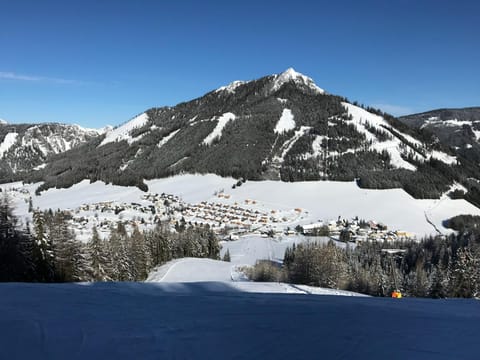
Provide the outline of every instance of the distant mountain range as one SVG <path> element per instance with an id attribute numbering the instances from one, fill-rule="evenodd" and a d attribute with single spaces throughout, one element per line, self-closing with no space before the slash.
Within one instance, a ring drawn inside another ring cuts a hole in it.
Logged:
<path id="1" fill-rule="evenodd" d="M 480 132 L 480 107 L 469 107 L 471 108 L 451 109 L 440 109 L 417 114 L 400 117 L 399 120 L 411 127 L 417 129 L 424 129 L 434 134 L 445 144 L 457 150 L 463 151 L 474 148 L 477 152 L 479 148 Z"/>
<path id="2" fill-rule="evenodd" d="M 3 119 L 0 123 L 0 179 L 4 181 L 10 181 L 22 176 L 27 172 L 44 167 L 48 158 L 52 155 L 62 153 L 99 136 L 102 132 L 101 130 L 85 129 L 75 125 L 70 125 L 53 123 L 35 124 L 10 124 Z"/>
<path id="3" fill-rule="evenodd" d="M 480 204 L 478 141 L 476 131 L 480 131 L 479 108 L 436 111 L 404 117 L 398 119 L 373 108 L 363 108 L 345 98 L 329 94 L 315 84 L 312 79 L 291 69 L 279 74 L 271 75 L 252 81 L 237 81 L 210 92 L 199 98 L 170 107 L 152 108 L 121 125 L 104 133 L 77 129 L 75 134 L 63 125 L 36 125 L 55 128 L 45 135 L 37 132 L 45 144 L 36 151 L 37 157 L 35 161 L 22 160 L 22 166 L 13 164 L 14 159 L 23 159 L 23 155 L 8 143 L 19 136 L 7 125 L 0 125 L 4 132 L 0 135 L 3 140 L 0 150 L 6 148 L 2 161 L 8 161 L 9 175 L 28 181 L 45 181 L 38 191 L 54 186 L 67 187 L 84 179 L 97 180 L 123 185 L 135 185 L 146 190 L 144 179 L 160 178 L 180 173 L 213 173 L 223 176 L 253 180 L 270 179 L 286 181 L 321 180 L 357 180 L 359 186 L 370 188 L 388 188 L 401 187 L 418 199 L 437 197 L 448 192 L 457 197 L 464 197 L 476 204 Z M 65 146 L 61 147 L 52 144 L 62 144 L 65 136 Z"/>

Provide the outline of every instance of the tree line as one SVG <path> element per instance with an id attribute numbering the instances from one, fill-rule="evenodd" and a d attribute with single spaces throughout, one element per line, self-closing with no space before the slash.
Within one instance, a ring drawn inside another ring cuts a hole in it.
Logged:
<path id="1" fill-rule="evenodd" d="M 135 224 L 131 233 L 127 232 L 124 223 L 118 222 L 116 227 L 111 228 L 109 237 L 103 240 L 94 226 L 91 238 L 88 242 L 78 241 L 69 226 L 67 213 L 60 211 L 34 211 L 33 216 L 32 232 L 29 225 L 22 229 L 18 226 L 18 219 L 13 215 L 11 207 L 4 198 L 0 203 L 0 281 L 55 282 L 99 281 L 143 281 L 154 267 L 176 258 L 187 257 L 202 257 L 219 259 L 220 249 L 217 236 L 208 226 L 188 226 L 181 224 L 176 227 L 176 232 L 171 232 L 169 224 L 159 223 L 154 229 L 142 232 Z"/>
<path id="2" fill-rule="evenodd" d="M 342 248 L 331 242 L 327 244 L 319 244 L 315 242 L 304 243 L 288 248 L 285 254 L 283 266 L 264 261 L 258 262 L 249 274 L 251 279 L 258 281 L 279 281 L 353 291 L 376 296 L 390 296 L 393 290 L 399 290 L 407 296 L 439 298 L 454 297 L 480 297 L 480 238 L 478 233 L 468 230 L 446 238 L 440 237 L 425 238 L 421 242 L 405 241 L 395 243 L 379 242 L 367 242 L 360 244 L 354 248 L 350 247 Z"/>

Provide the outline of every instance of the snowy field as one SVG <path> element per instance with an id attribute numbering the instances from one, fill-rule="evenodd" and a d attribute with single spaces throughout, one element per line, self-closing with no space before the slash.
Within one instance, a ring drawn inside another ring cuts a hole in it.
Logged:
<path id="1" fill-rule="evenodd" d="M 151 283 L 184 283 L 207 282 L 217 282 L 219 287 L 227 286 L 237 291 L 259 293 L 274 293 L 297 294 L 324 295 L 359 296 L 368 296 L 363 294 L 347 291 L 333 289 L 283 283 L 275 282 L 253 282 L 249 281 L 242 271 L 242 266 L 233 263 L 216 260 L 199 258 L 184 258 L 174 260 L 156 268 L 149 275 L 146 282 Z"/>
<path id="2" fill-rule="evenodd" d="M 361 189 L 353 182 L 338 182 L 328 181 L 287 183 L 276 181 L 248 181 L 241 186 L 231 189 L 236 180 L 229 178 L 224 178 L 214 175 L 180 175 L 169 178 L 147 181 L 150 193 L 166 193 L 180 196 L 184 202 L 194 204 L 203 201 L 219 201 L 213 193 L 223 190 L 231 196 L 220 201 L 231 204 L 242 204 L 247 199 L 256 200 L 258 209 L 266 211 L 275 210 L 287 212 L 297 208 L 302 209 L 302 215 L 297 220 L 283 224 L 292 228 L 299 224 L 307 224 L 321 220 L 336 219 L 340 216 L 347 219 L 357 216 L 362 219 L 385 223 L 391 229 L 411 232 L 420 237 L 426 234 L 434 234 L 437 230 L 427 221 L 427 217 L 442 233 L 449 232 L 441 225 L 444 220 L 460 214 L 480 215 L 480 210 L 465 200 L 452 200 L 446 197 L 434 200 L 416 200 L 401 189 L 377 190 Z M 107 185 L 101 182 L 90 183 L 86 180 L 67 189 L 51 189 L 38 196 L 33 195 L 38 184 L 34 184 L 22 186 L 21 183 L 2 184 L 0 188 L 4 190 L 15 188 L 23 189 L 27 194 L 16 192 L 10 193 L 17 208 L 17 213 L 23 216 L 27 214 L 27 199 L 31 194 L 34 207 L 42 209 L 72 209 L 83 204 L 105 201 L 130 202 L 139 202 L 143 194 L 138 188 Z"/>
<path id="3" fill-rule="evenodd" d="M 390 299 L 383 298 L 271 294 L 260 294 L 240 292 L 224 283 L 170 283 L 150 284 L 128 283 L 64 284 L 0 284 L 0 329 L 1 359 L 143 359 L 390 359 L 478 359 L 480 344 L 478 340 L 478 325 L 480 321 L 480 303 L 475 300 Z"/>
<path id="4" fill-rule="evenodd" d="M 267 237 L 263 237 L 256 235 L 247 235 L 239 238 L 239 240 L 229 241 L 222 241 L 221 257 L 223 257 L 228 249 L 231 257 L 231 263 L 238 265 L 254 265 L 258 259 L 270 260 L 276 262 L 283 262 L 285 251 L 288 247 L 292 247 L 292 245 L 310 241 L 322 244 L 326 244 L 330 239 L 327 237 L 308 237 L 300 235 L 290 236 L 278 236 L 274 238 Z M 342 242 L 335 241 L 336 245 L 344 248 L 346 244 Z M 348 246 L 355 246 L 353 243 Z"/>

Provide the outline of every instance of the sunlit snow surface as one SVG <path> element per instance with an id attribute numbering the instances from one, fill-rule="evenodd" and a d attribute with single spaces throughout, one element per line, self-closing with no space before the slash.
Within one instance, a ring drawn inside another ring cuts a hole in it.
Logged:
<path id="1" fill-rule="evenodd" d="M 128 283 L 66 284 L 0 284 L 0 291 L 0 346 L 2 359 L 116 359 L 323 359 L 478 359 L 480 344 L 478 340 L 478 325 L 480 321 L 480 306 L 477 300 L 444 300 L 372 298 L 283 294 L 260 294 L 241 292 L 224 283 L 170 283 L 150 284 Z"/>
<path id="2" fill-rule="evenodd" d="M 211 145 L 214 140 L 221 137 L 222 135 L 222 131 L 229 121 L 231 121 L 235 120 L 236 116 L 232 113 L 230 112 L 226 112 L 216 120 L 218 121 L 216 126 L 208 136 L 203 140 L 203 144 L 207 145 Z"/>
<path id="3" fill-rule="evenodd" d="M 388 225 L 389 229 L 406 231 L 414 233 L 419 237 L 437 232 L 427 220 L 427 216 L 441 232 L 448 232 L 443 226 L 444 220 L 460 214 L 480 215 L 480 209 L 462 199 L 454 200 L 445 197 L 429 200 L 416 200 L 401 189 L 378 190 L 362 189 L 353 182 L 320 181 L 287 183 L 278 181 L 248 181 L 240 187 L 232 188 L 236 180 L 212 175 L 180 175 L 168 178 L 146 181 L 151 193 L 164 193 L 178 195 L 187 203 L 198 203 L 202 201 L 219 201 L 214 193 L 222 189 L 231 196 L 227 203 L 242 203 L 247 199 L 257 200 L 259 210 L 302 208 L 304 215 L 301 220 L 287 224 L 292 229 L 298 224 L 306 224 L 323 220 L 337 219 L 339 215 L 347 219 L 357 216 L 362 219 L 378 221 Z M 131 202 L 138 202 L 144 193 L 135 187 L 125 187 L 106 185 L 102 182 L 89 183 L 85 180 L 67 189 L 50 189 L 37 196 L 33 193 L 39 184 L 24 186 L 31 192 L 34 208 L 47 209 L 72 209 L 86 203 L 92 203 L 104 201 Z M 11 199 L 17 208 L 16 213 L 22 216 L 27 215 L 27 200 L 23 197 Z M 21 183 L 1 184 L 0 189 L 7 190 L 13 187 L 22 187 Z"/>
<path id="4" fill-rule="evenodd" d="M 295 128 L 296 124 L 294 120 L 294 117 L 290 109 L 284 109 L 282 113 L 281 117 L 277 123 L 274 130 L 275 133 L 282 133 L 287 131 L 292 130 Z"/>
<path id="5" fill-rule="evenodd" d="M 137 138 L 132 138 L 131 133 L 134 129 L 139 128 L 145 125 L 148 121 L 148 114 L 144 113 L 140 115 L 120 126 L 107 132 L 105 137 L 99 146 L 102 146 L 112 142 L 125 140 L 131 143 L 137 140 Z"/>
<path id="6" fill-rule="evenodd" d="M 16 140 L 18 135 L 17 133 L 7 133 L 3 141 L 0 145 L 0 157 L 3 157 L 4 153 L 5 153 L 12 147 Z"/>

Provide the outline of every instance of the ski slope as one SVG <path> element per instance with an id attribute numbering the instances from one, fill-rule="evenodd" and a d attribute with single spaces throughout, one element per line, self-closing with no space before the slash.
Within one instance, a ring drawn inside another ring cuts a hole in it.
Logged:
<path id="1" fill-rule="evenodd" d="M 202 258 L 183 258 L 171 261 L 154 269 L 149 275 L 146 282 L 151 283 L 191 283 L 214 282 L 221 288 L 227 286 L 234 290 L 243 292 L 264 293 L 305 294 L 324 295 L 359 296 L 368 296 L 366 295 L 348 291 L 284 283 L 274 282 L 250 282 L 242 271 L 242 267 L 234 263 Z"/>
<path id="2" fill-rule="evenodd" d="M 260 294 L 237 291 L 226 283 L 155 283 L 33 284 L 0 284 L 0 346 L 2 359 L 71 359 L 143 359 L 337 359 L 423 359 L 427 360 L 478 359 L 480 348 L 478 340 L 478 325 L 480 321 L 480 304 L 475 300 L 402 299 L 282 294 Z"/>

